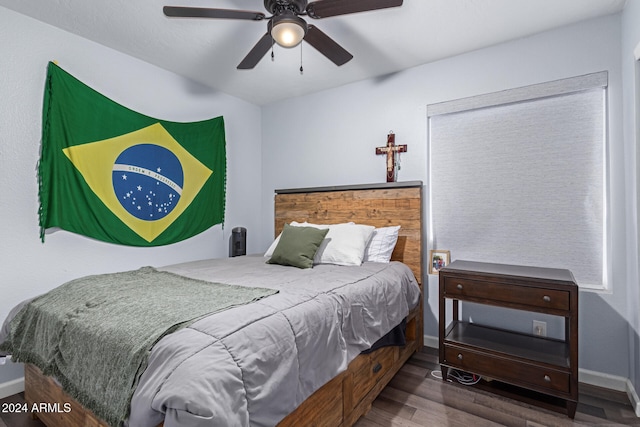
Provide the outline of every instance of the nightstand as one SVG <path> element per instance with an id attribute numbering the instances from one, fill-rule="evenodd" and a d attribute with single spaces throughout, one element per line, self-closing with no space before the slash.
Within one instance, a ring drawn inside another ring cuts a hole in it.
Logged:
<path id="1" fill-rule="evenodd" d="M 483 381 L 481 386 L 535 404 L 564 412 L 572 419 L 575 414 L 578 397 L 578 287 L 570 270 L 486 263 L 457 260 L 439 271 L 439 356 L 444 381 L 450 368 L 474 373 L 490 381 Z M 462 321 L 459 316 L 459 301 L 466 301 L 475 303 L 540 313 L 563 317 L 565 326 L 564 340 L 530 335 L 509 330 L 507 324 L 503 329 Z M 453 300 L 452 322 L 446 326 L 446 299 Z"/>

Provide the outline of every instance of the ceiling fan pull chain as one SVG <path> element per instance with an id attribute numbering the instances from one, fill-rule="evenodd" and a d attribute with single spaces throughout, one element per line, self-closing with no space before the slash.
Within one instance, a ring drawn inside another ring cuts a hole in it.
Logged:
<path id="1" fill-rule="evenodd" d="M 302 43 L 300 43 L 300 74 L 303 75 L 303 71 L 302 58 Z"/>
<path id="2" fill-rule="evenodd" d="M 274 40 L 272 36 L 271 41 L 272 41 L 271 46 L 271 59 L 273 63 L 274 61 L 274 52 L 273 48 L 274 44 Z"/>

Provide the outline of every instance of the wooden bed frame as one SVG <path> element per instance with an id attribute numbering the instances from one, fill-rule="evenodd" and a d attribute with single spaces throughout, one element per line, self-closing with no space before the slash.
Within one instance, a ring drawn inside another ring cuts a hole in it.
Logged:
<path id="1" fill-rule="evenodd" d="M 328 224 L 353 221 L 378 227 L 401 225 L 398 242 L 391 259 L 403 262 L 412 269 L 423 292 L 422 197 L 422 181 L 413 182 L 281 190 L 276 190 L 275 201 L 275 236 L 279 234 L 284 224 L 292 221 Z M 369 411 L 374 400 L 413 353 L 420 350 L 423 345 L 423 296 L 420 302 L 411 312 L 407 320 L 407 344 L 403 347 L 384 347 L 371 353 L 360 355 L 350 363 L 347 370 L 330 381 L 318 390 L 277 425 L 281 427 L 314 426 L 350 427 L 363 415 Z M 25 365 L 25 399 L 30 408 L 34 404 L 49 403 L 68 410 L 37 413 L 33 414 L 49 427 L 109 427 L 63 391 L 52 378 L 45 376 L 34 365 Z"/>

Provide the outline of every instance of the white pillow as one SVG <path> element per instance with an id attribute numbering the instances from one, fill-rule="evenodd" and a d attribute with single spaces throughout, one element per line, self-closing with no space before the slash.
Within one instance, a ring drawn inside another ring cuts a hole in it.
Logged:
<path id="1" fill-rule="evenodd" d="M 400 226 L 392 226 L 388 227 L 376 228 L 366 248 L 364 259 L 366 261 L 386 263 L 390 263 L 391 256 L 397 242 Z"/>
<path id="2" fill-rule="evenodd" d="M 348 266 L 358 266 L 362 264 L 364 257 L 366 246 L 370 239 L 375 227 L 366 225 L 359 225 L 352 223 L 329 225 L 329 231 L 318 249 L 314 258 L 314 264 L 334 264 Z"/>

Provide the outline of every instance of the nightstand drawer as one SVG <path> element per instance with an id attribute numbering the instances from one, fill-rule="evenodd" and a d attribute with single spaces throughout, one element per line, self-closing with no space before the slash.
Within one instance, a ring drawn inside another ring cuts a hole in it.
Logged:
<path id="1" fill-rule="evenodd" d="M 507 382 L 516 385 L 534 388 L 542 392 L 550 391 L 570 393 L 570 376 L 568 372 L 564 372 L 529 363 L 525 363 L 501 357 L 473 351 L 445 344 L 445 364 L 458 369 Z"/>
<path id="2" fill-rule="evenodd" d="M 524 286 L 514 286 L 507 284 L 479 281 L 462 278 L 445 277 L 445 297 L 450 298 L 457 298 L 464 299 L 464 297 L 480 299 L 484 301 L 494 301 L 505 303 L 548 309 L 564 310 L 568 311 L 570 308 L 570 293 L 566 291 Z"/>

